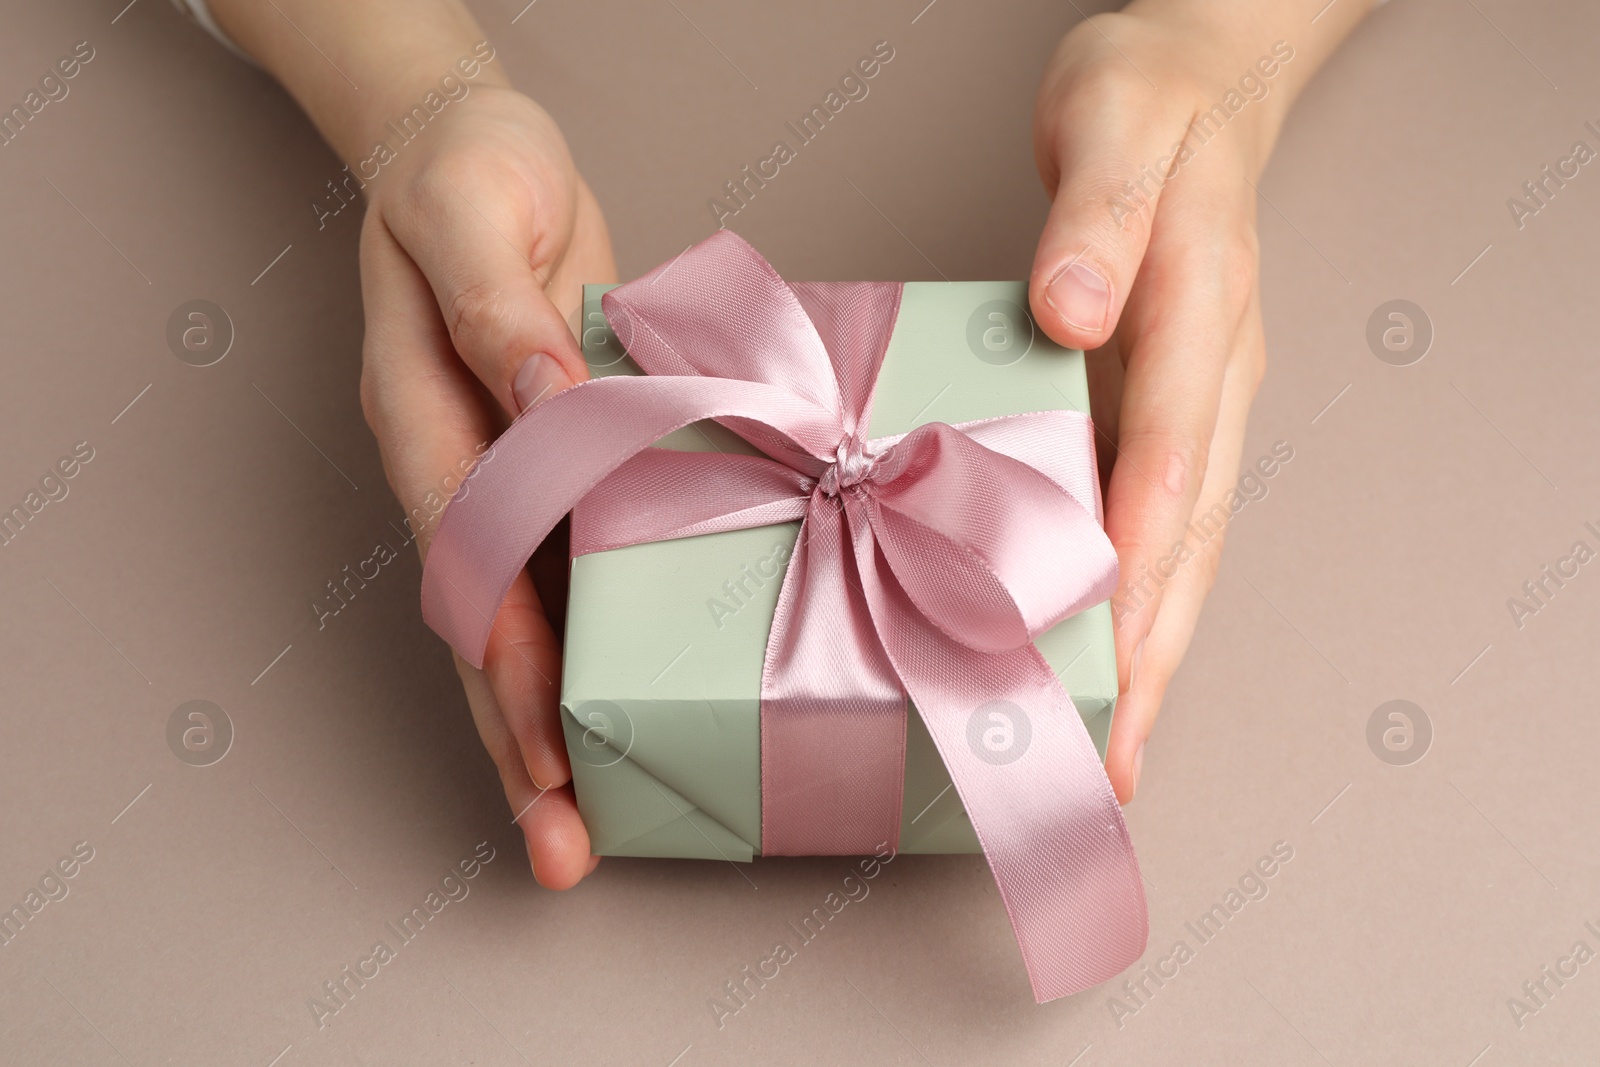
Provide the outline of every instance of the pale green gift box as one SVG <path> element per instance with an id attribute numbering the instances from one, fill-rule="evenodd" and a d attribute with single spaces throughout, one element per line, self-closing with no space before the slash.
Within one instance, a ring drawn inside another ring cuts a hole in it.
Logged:
<path id="1" fill-rule="evenodd" d="M 745 860 L 761 853 L 760 677 L 784 564 L 800 527 L 790 523 L 640 545 L 581 556 L 572 562 L 561 695 L 562 719 L 578 804 L 595 854 Z M 1016 282 L 907 283 L 875 393 L 869 436 L 904 433 L 925 422 L 955 423 L 1013 413 L 1065 409 L 1089 411 L 1083 353 L 1058 347 L 1037 329 L 1026 311 L 1026 285 Z M 1056 625 L 1035 642 L 1057 672 L 1103 759 L 1118 690 L 1110 609 L 1105 601 Z M 908 710 L 901 853 L 976 853 L 979 844 L 927 730 L 914 708 Z M 599 297 L 611 286 L 585 286 L 581 339 L 593 375 L 640 374 L 606 324 Z M 742 439 L 709 421 L 680 430 L 659 442 L 672 449 L 755 453 Z"/>

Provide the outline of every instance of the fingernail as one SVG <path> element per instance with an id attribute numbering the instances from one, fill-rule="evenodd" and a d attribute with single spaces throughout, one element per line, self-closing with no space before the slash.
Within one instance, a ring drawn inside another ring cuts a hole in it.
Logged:
<path id="1" fill-rule="evenodd" d="M 513 396 L 518 406 L 519 412 L 527 410 L 556 392 L 572 384 L 571 379 L 556 360 L 547 354 L 537 353 L 526 359 L 518 371 L 512 384 Z"/>
<path id="2" fill-rule="evenodd" d="M 536 883 L 539 877 L 536 864 L 534 860 L 534 854 L 533 843 L 524 830 L 524 842 L 530 870 L 533 873 Z"/>
<path id="3" fill-rule="evenodd" d="M 1137 749 L 1133 758 L 1131 767 L 1133 783 L 1133 792 L 1136 793 L 1138 788 L 1142 767 L 1142 760 L 1145 747 L 1145 743 L 1141 742 Z"/>
<path id="4" fill-rule="evenodd" d="M 1098 331 L 1104 328 L 1109 313 L 1110 295 L 1110 283 L 1098 272 L 1083 262 L 1073 263 L 1060 272 L 1047 286 L 1045 294 L 1047 302 L 1072 326 L 1089 331 Z"/>

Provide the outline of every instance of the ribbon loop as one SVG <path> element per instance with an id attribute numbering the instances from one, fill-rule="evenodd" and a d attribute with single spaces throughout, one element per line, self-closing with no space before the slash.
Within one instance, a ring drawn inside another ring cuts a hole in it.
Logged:
<path id="1" fill-rule="evenodd" d="M 719 231 L 696 249 L 662 265 L 640 279 L 601 297 L 607 320 L 632 359 L 650 375 L 700 375 L 711 378 L 735 378 L 773 385 L 829 411 L 838 412 L 842 405 L 833 364 L 822 338 L 794 293 L 758 253 L 730 231 Z M 716 257 L 738 268 L 713 276 L 697 271 L 683 260 Z"/>
<path id="2" fill-rule="evenodd" d="M 1055 483 L 1030 466 L 989 449 L 958 430 L 942 424 L 927 424 L 911 432 L 879 463 L 870 494 L 886 557 L 902 587 L 928 619 L 952 638 L 980 651 L 999 652 L 1021 647 L 1063 619 L 1107 598 L 1115 588 L 1116 556 L 1097 521 Z"/>

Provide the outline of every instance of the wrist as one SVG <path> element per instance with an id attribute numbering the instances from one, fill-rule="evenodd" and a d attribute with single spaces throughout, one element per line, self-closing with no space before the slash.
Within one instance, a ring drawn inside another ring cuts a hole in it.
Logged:
<path id="1" fill-rule="evenodd" d="M 255 0 L 210 0 L 210 8 L 221 29 L 287 89 L 335 150 L 352 168 L 384 140 L 391 122 L 404 133 L 402 120 L 410 114 L 417 129 L 479 84 L 509 85 L 485 36 L 458 0 L 283 0 L 264 5 Z"/>
<path id="2" fill-rule="evenodd" d="M 1271 20 L 1255 16 L 1253 3 L 1194 3 L 1189 0 L 1134 0 L 1124 12 L 1144 21 L 1166 45 L 1167 66 L 1155 74 L 1164 91 L 1176 90 L 1195 137 L 1206 142 L 1225 125 L 1229 132 L 1225 142 L 1252 181 L 1264 167 L 1286 117 L 1315 62 L 1304 46 L 1289 40 Z"/>
<path id="3" fill-rule="evenodd" d="M 1197 118 L 1223 100 L 1244 137 L 1237 139 L 1252 177 L 1264 167 L 1287 116 L 1304 87 L 1357 23 L 1381 0 L 1352 0 L 1330 5 L 1311 22 L 1276 0 L 1132 0 L 1123 12 L 1141 19 L 1180 46 L 1185 85 L 1193 99 Z"/>
<path id="4" fill-rule="evenodd" d="M 437 121 L 451 118 L 469 98 L 488 90 L 509 89 L 509 82 L 498 65 L 495 50 L 484 38 L 419 53 L 387 73 L 380 91 L 368 93 L 364 88 L 360 105 L 340 113 L 337 130 L 323 129 L 330 143 L 352 170 L 369 170 L 366 180 L 402 154 L 412 155 L 405 149 Z"/>

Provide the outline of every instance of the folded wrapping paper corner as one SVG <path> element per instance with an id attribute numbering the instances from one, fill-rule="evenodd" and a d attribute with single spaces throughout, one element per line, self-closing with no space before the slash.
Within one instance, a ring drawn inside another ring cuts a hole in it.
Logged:
<path id="1" fill-rule="evenodd" d="M 574 553 L 800 519 L 803 525 L 779 593 L 761 683 L 762 848 L 768 854 L 864 853 L 898 837 L 907 696 L 927 726 L 991 865 L 1039 1001 L 1065 995 L 1112 977 L 1142 954 L 1147 930 L 1142 884 L 1121 813 L 1081 719 L 1032 640 L 1059 620 L 1108 598 L 1116 582 L 1116 557 L 1098 522 L 1092 427 L 1080 412 L 1048 411 L 952 425 L 930 423 L 893 438 L 867 439 L 873 389 L 899 306 L 901 286 L 882 283 L 788 285 L 740 238 L 723 230 L 674 261 L 604 296 L 605 314 L 645 376 L 596 379 L 553 397 L 514 423 L 448 508 L 427 557 L 423 600 L 426 619 L 471 662 L 480 663 L 494 613 L 531 551 L 575 503 Z M 667 432 L 713 418 L 761 451 L 758 457 L 650 449 Z M 997 705 L 1031 728 L 1022 758 L 996 762 L 970 741 L 973 723 Z"/>

